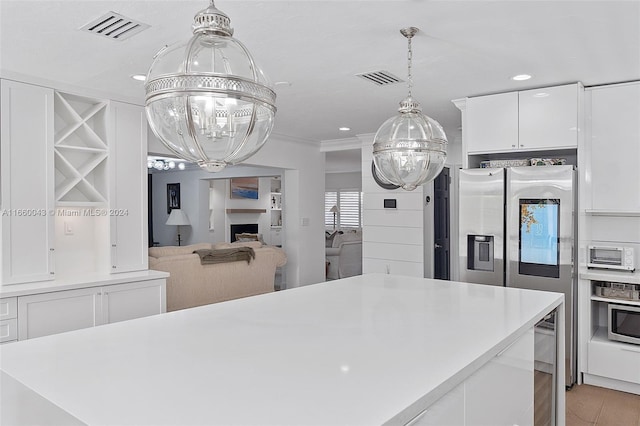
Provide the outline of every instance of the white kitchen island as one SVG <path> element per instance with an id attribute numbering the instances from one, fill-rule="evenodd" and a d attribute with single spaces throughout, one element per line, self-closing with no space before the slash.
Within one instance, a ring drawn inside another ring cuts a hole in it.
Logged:
<path id="1" fill-rule="evenodd" d="M 315 285 L 8 344 L 0 346 L 1 423 L 6 425 L 37 421 L 41 424 L 139 425 L 328 425 L 429 424 L 476 424 L 490 418 L 493 425 L 517 416 L 521 425 L 533 423 L 533 326 L 555 308 L 563 309 L 562 294 L 379 274 L 370 274 Z M 564 424 L 564 391 L 558 393 L 558 424 Z M 562 315 L 558 315 L 559 331 L 563 330 Z M 559 359 L 563 359 L 561 342 Z"/>

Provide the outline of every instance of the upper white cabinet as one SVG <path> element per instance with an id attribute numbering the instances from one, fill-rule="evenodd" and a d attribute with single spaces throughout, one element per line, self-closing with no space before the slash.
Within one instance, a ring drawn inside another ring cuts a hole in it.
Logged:
<path id="1" fill-rule="evenodd" d="M 640 82 L 600 87 L 590 89 L 591 99 L 591 130 L 589 164 L 591 175 L 591 187 L 592 209 L 617 212 L 640 212 Z"/>
<path id="2" fill-rule="evenodd" d="M 469 98 L 466 107 L 465 127 L 467 152 L 498 152 L 514 150 L 518 148 L 518 92 L 507 93 Z"/>
<path id="3" fill-rule="evenodd" d="M 11 81 L 1 80 L 1 151 L 0 155 L 1 207 L 1 284 L 8 284 L 48 280 L 54 279 L 54 187 L 53 146 L 54 124 L 53 113 L 54 93 L 51 89 Z"/>
<path id="4" fill-rule="evenodd" d="M 578 84 L 567 85 L 469 98 L 467 100 L 465 118 L 465 140 L 467 153 L 499 153 L 503 152 L 572 149 L 577 149 L 579 125 L 579 108 L 583 87 Z"/>
<path id="5" fill-rule="evenodd" d="M 112 130 L 110 160 L 111 158 L 110 206 L 111 220 L 110 229 L 112 272 L 122 272 L 148 269 L 148 258 L 146 249 L 148 242 L 147 213 L 147 123 L 144 107 L 118 102 L 111 102 Z"/>
<path id="6" fill-rule="evenodd" d="M 577 84 L 522 91 L 518 92 L 519 104 L 519 149 L 526 150 L 555 149 L 573 149 L 577 148 L 578 139 L 579 119 L 578 107 L 580 102 L 579 89 Z"/>

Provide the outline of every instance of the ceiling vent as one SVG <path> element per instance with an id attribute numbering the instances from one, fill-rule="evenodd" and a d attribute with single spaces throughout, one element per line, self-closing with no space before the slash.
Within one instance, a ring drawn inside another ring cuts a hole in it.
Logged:
<path id="1" fill-rule="evenodd" d="M 387 71 L 375 71 L 367 73 L 357 74 L 355 75 L 371 82 L 377 85 L 381 86 L 403 82 L 404 81 L 391 73 Z"/>
<path id="2" fill-rule="evenodd" d="M 150 27 L 149 25 L 126 17 L 117 13 L 111 11 L 80 28 L 81 30 L 115 40 L 124 40 Z"/>

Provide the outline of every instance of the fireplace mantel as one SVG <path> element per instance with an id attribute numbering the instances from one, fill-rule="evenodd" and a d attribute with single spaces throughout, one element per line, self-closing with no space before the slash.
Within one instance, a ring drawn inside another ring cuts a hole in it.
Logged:
<path id="1" fill-rule="evenodd" d="M 233 213 L 266 213 L 266 209 L 226 209 L 226 213 L 228 214 Z"/>

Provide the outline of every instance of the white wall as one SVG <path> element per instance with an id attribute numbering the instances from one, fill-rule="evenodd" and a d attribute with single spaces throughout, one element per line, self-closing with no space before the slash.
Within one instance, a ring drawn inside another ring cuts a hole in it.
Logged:
<path id="1" fill-rule="evenodd" d="M 324 155 L 318 146 L 276 135 L 272 135 L 262 149 L 247 161 L 258 168 L 262 168 L 260 173 L 252 173 L 244 167 L 229 167 L 216 175 L 220 177 L 243 176 L 265 176 L 264 167 L 273 168 L 271 175 L 278 174 L 282 169 L 282 187 L 284 204 L 282 244 L 287 254 L 288 260 L 285 270 L 287 287 L 295 287 L 324 281 L 325 256 L 324 235 L 324 191 L 325 187 L 324 164 Z M 149 153 L 170 155 L 150 131 L 149 136 Z M 206 214 L 195 212 L 193 219 L 190 211 L 186 210 L 193 224 L 195 218 L 208 224 L 208 205 Z M 181 183 L 182 203 L 185 207 L 193 195 L 193 188 L 185 192 Z M 187 187 L 193 187 L 196 181 L 204 179 L 196 173 L 208 173 L 197 171 L 190 177 L 186 177 L 189 181 Z M 219 235 L 216 228 L 211 236 L 207 225 L 206 234 L 211 240 Z M 204 183 L 205 188 L 200 187 L 199 193 L 208 192 L 208 183 Z M 162 236 L 164 242 L 174 237 Z M 156 240 L 159 241 L 160 235 L 156 234 Z M 154 198 L 154 210 L 157 202 Z M 166 204 L 164 210 L 166 216 Z"/>
<path id="2" fill-rule="evenodd" d="M 327 173 L 325 176 L 325 187 L 326 191 L 332 191 L 345 189 L 352 190 L 361 190 L 362 186 L 362 176 L 361 172 L 347 172 L 343 173 Z"/>

